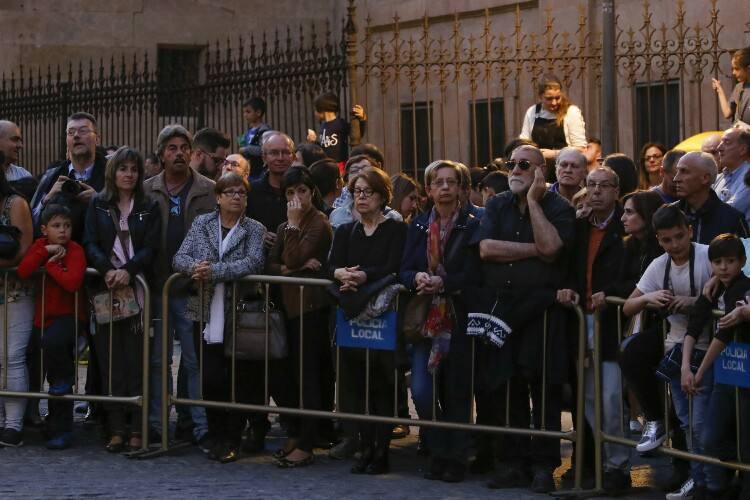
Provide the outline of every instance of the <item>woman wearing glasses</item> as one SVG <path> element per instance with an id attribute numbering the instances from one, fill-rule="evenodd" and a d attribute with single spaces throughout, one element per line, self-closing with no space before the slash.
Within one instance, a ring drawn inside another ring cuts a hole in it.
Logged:
<path id="1" fill-rule="evenodd" d="M 123 146 L 112 155 L 106 165 L 104 190 L 95 196 L 88 208 L 84 232 L 84 244 L 89 264 L 100 272 L 107 290 L 136 285 L 136 276 L 150 274 L 157 249 L 161 227 L 161 216 L 156 203 L 148 198 L 143 191 L 144 163 L 141 154 L 128 146 Z M 142 369 L 143 323 L 140 314 L 113 323 L 111 361 L 109 357 L 109 325 L 101 325 L 94 339 L 101 373 L 101 387 L 106 390 L 111 385 L 113 396 L 137 396 L 142 394 Z M 135 407 L 113 404 L 106 407 L 110 439 L 105 448 L 111 452 L 121 452 L 126 446 L 125 439 L 129 432 L 127 447 L 134 450 L 141 448 L 141 411 Z M 136 296 L 142 311 L 144 297 L 141 288 L 136 286 Z M 112 381 L 108 380 L 110 361 L 112 365 Z"/>
<path id="2" fill-rule="evenodd" d="M 460 191 L 469 187 L 462 185 L 461 167 L 453 161 L 437 160 L 425 169 L 425 182 L 433 205 L 430 210 L 417 216 L 409 226 L 400 275 L 401 282 L 411 291 L 430 298 L 422 333 L 423 339 L 413 344 L 411 375 L 412 396 L 420 419 L 432 419 L 434 407 L 439 420 L 470 423 L 471 384 L 471 343 L 466 335 L 467 310 L 461 292 L 472 278 L 478 275 L 476 247 L 468 245 L 480 222 L 459 201 Z M 420 435 L 431 454 L 431 463 L 425 478 L 450 482 L 461 482 L 465 475 L 469 437 L 465 432 L 423 428 Z M 437 398 L 433 407 L 433 390 Z"/>
<path id="3" fill-rule="evenodd" d="M 302 383 L 302 408 L 317 410 L 333 410 L 334 375 L 328 331 L 329 300 L 320 287 L 307 286 L 302 293 L 298 285 L 283 285 L 281 290 L 287 321 L 288 342 L 291 361 L 290 369 L 286 376 L 284 394 L 291 396 L 288 401 L 278 401 L 281 406 L 300 407 L 299 394 Z M 325 272 L 323 268 L 332 241 L 332 230 L 327 218 L 317 207 L 323 206 L 319 193 L 307 167 L 290 167 L 284 176 L 282 189 L 287 200 L 287 220 L 278 227 L 276 241 L 269 254 L 268 270 L 270 274 L 306 278 L 325 278 Z M 275 455 L 281 468 L 292 468 L 310 465 L 313 461 L 313 446 L 316 435 L 317 419 L 292 417 L 288 431 L 289 438 L 284 446 Z M 301 359 L 303 372 L 299 372 Z"/>
<path id="4" fill-rule="evenodd" d="M 667 151 L 666 147 L 660 143 L 648 142 L 642 147 L 640 155 L 639 176 L 639 189 L 647 190 L 662 183 L 662 166 L 663 158 Z"/>
<path id="5" fill-rule="evenodd" d="M 407 228 L 404 223 L 387 218 L 382 212 L 392 197 L 392 185 L 386 173 L 379 169 L 368 167 L 349 177 L 349 189 L 360 220 L 343 224 L 336 229 L 329 259 L 329 267 L 338 285 L 339 304 L 348 318 L 357 316 L 365 309 L 368 300 L 396 281 L 396 274 L 399 270 Z M 365 367 L 369 366 L 369 414 L 390 416 L 394 414 L 394 384 L 395 352 L 379 350 L 369 350 L 369 365 L 365 349 L 341 347 L 340 352 L 340 403 L 342 411 L 363 414 L 366 409 Z M 352 469 L 351 473 L 382 474 L 389 471 L 389 447 L 393 426 L 389 424 L 358 423 L 361 457 Z M 360 308 L 355 305 L 364 302 Z"/>
<path id="6" fill-rule="evenodd" d="M 231 329 L 232 281 L 249 274 L 261 274 L 266 260 L 263 245 L 264 225 L 245 216 L 248 191 L 248 180 L 230 172 L 216 182 L 215 189 L 218 211 L 196 217 L 173 261 L 174 270 L 190 276 L 196 283 L 194 289 L 204 292 L 202 297 L 192 296 L 189 301 L 187 315 L 193 321 L 204 321 L 204 328 L 201 334 L 203 345 L 203 370 L 202 377 L 203 399 L 215 401 L 230 401 L 232 360 L 224 355 L 224 341 Z M 212 442 L 208 457 L 226 464 L 238 459 L 244 422 L 243 413 L 207 408 L 208 432 Z M 244 375 L 251 371 L 247 361 L 235 360 L 236 402 L 252 403 L 249 384 L 258 384 Z M 243 287 L 238 286 L 238 295 L 242 296 Z"/>

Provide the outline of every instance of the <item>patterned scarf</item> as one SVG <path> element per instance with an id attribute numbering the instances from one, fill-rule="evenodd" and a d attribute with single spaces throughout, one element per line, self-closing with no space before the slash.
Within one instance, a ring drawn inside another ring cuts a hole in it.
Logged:
<path id="1" fill-rule="evenodd" d="M 434 294 L 430 305 L 422 333 L 424 337 L 432 340 L 431 350 L 428 362 L 428 372 L 433 373 L 440 363 L 448 354 L 450 345 L 451 333 L 455 325 L 455 315 L 452 300 L 445 294 Z M 437 275 L 444 279 L 446 274 L 443 262 L 445 246 L 454 227 L 458 214 L 458 209 L 454 213 L 442 228 L 439 214 L 433 206 L 429 219 L 428 228 L 427 253 L 428 271 L 430 275 Z"/>

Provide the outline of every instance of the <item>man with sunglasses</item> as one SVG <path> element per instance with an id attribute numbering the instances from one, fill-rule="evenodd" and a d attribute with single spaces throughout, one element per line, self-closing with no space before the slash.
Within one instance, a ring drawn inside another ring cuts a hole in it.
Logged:
<path id="1" fill-rule="evenodd" d="M 204 128 L 196 132 L 193 141 L 193 149 L 190 162 L 190 167 L 199 173 L 213 180 L 221 169 L 228 153 L 231 143 L 230 139 L 219 130 L 212 128 Z"/>
<path id="2" fill-rule="evenodd" d="M 486 343 L 478 357 L 477 375 L 484 381 L 482 399 L 494 408 L 499 421 L 505 418 L 506 392 L 509 396 L 510 427 L 528 428 L 531 415 L 529 399 L 533 401 L 534 428 L 560 430 L 561 396 L 561 381 L 566 361 L 565 357 L 564 322 L 559 316 L 565 312 L 552 307 L 564 273 L 564 251 L 572 244 L 575 219 L 574 210 L 564 198 L 548 190 L 545 181 L 545 160 L 540 150 L 534 146 L 524 145 L 514 150 L 507 164 L 509 190 L 488 200 L 477 237 L 482 263 L 482 296 L 491 297 L 494 304 L 488 312 L 512 327 L 500 348 Z M 534 492 L 546 493 L 554 490 L 553 470 L 560 465 L 559 443 L 554 439 L 503 435 L 503 446 L 499 447 L 501 466 L 495 479 L 487 485 L 491 488 L 531 487 Z M 547 374 L 547 384 L 543 391 L 542 372 Z"/>

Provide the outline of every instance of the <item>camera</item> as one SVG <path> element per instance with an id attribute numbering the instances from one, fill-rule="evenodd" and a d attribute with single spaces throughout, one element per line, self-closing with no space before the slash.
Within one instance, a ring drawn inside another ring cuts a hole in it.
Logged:
<path id="1" fill-rule="evenodd" d="M 77 195 L 83 191 L 83 187 L 81 186 L 79 181 L 70 179 L 64 182 L 61 187 L 61 191 L 66 194 L 73 195 Z"/>

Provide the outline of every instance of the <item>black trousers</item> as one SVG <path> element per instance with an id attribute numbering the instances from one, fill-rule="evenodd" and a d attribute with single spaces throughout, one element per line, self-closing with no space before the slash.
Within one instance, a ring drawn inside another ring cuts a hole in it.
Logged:
<path id="1" fill-rule="evenodd" d="M 143 366 L 143 327 L 139 327 L 141 320 L 139 316 L 112 323 L 112 374 L 111 387 L 113 396 L 138 396 L 142 394 Z M 142 413 L 138 406 L 115 403 L 105 405 L 109 433 L 124 436 L 129 422 L 131 432 L 141 433 Z M 95 351 L 98 362 L 101 380 L 100 385 L 104 394 L 109 394 L 110 339 L 109 330 L 109 324 L 98 325 L 97 333 L 94 337 Z"/>
<path id="2" fill-rule="evenodd" d="M 333 361 L 331 355 L 329 329 L 329 308 L 307 312 L 302 317 L 302 326 L 298 317 L 287 321 L 290 369 L 287 373 L 285 384 L 288 389 L 285 395 L 285 406 L 298 407 L 315 410 L 332 409 L 335 376 Z M 298 438 L 298 448 L 308 452 L 312 451 L 319 424 L 318 418 L 298 417 L 289 419 L 289 435 Z M 301 336 L 301 327 L 305 329 Z M 300 402 L 300 392 L 302 397 Z"/>
<path id="3" fill-rule="evenodd" d="M 506 424 L 506 397 L 509 401 L 509 426 L 519 428 L 529 428 L 533 416 L 533 427 L 540 430 L 542 422 L 542 385 L 541 378 L 525 376 L 517 373 L 494 393 L 492 405 L 497 412 L 501 426 Z M 500 439 L 499 454 L 498 458 L 503 465 L 525 469 L 531 472 L 542 471 L 552 471 L 561 465 L 559 440 L 543 437 L 535 437 L 508 435 L 502 435 Z M 559 384 L 548 383 L 545 392 L 545 411 L 543 417 L 546 431 L 561 431 L 562 386 Z M 529 403 L 530 397 L 534 409 L 532 413 Z"/>
<path id="4" fill-rule="evenodd" d="M 225 357 L 223 344 L 207 344 L 203 340 L 203 369 L 202 378 L 203 398 L 212 401 L 232 401 L 231 373 L 232 365 L 231 358 Z M 241 360 L 237 359 L 235 363 L 235 401 L 240 403 L 264 405 L 263 372 L 263 365 L 256 362 Z M 240 446 L 246 415 L 242 412 L 222 409 L 206 408 L 207 419 L 209 434 L 216 439 L 226 445 L 235 448 Z"/>
<path id="5" fill-rule="evenodd" d="M 68 385 L 72 386 L 74 382 L 74 372 L 75 368 L 74 353 L 76 348 L 75 343 L 75 321 L 73 316 L 63 316 L 54 319 L 51 325 L 44 329 L 42 336 L 43 362 L 48 382 L 51 386 Z M 71 432 L 73 423 L 73 402 L 69 400 L 58 400 L 50 399 L 48 404 L 49 408 L 49 415 L 46 422 L 49 434 L 53 436 L 66 432 Z M 40 335 L 40 329 L 35 328 L 34 335 Z"/>
<path id="6" fill-rule="evenodd" d="M 366 410 L 366 374 L 367 358 L 369 355 L 369 413 L 375 415 L 394 416 L 395 353 L 390 351 L 368 350 L 342 347 L 340 351 L 340 373 L 339 377 L 340 405 L 343 412 L 365 414 Z M 357 424 L 357 429 L 361 437 L 361 449 L 374 451 L 381 454 L 387 453 L 392 433 L 392 424 L 376 424 L 363 422 Z"/>

